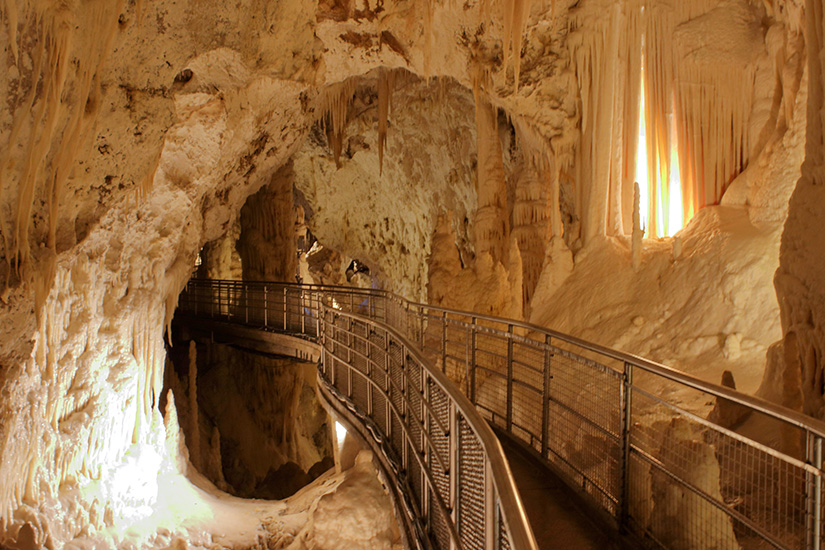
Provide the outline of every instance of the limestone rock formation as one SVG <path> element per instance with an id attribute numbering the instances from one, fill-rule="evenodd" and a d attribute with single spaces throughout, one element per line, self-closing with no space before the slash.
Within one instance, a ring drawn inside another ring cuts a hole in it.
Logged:
<path id="1" fill-rule="evenodd" d="M 825 24 L 819 0 L 491 1 L 335 0 L 129 2 L 36 0 L 2 3 L 0 22 L 0 449 L 0 545 L 61 547 L 71 544 L 156 547 L 187 544 L 251 545 L 264 519 L 241 502 L 226 504 L 196 471 L 186 480 L 175 403 L 183 410 L 184 394 L 162 403 L 167 350 L 164 340 L 178 297 L 201 255 L 201 273 L 214 277 L 243 277 L 294 279 L 295 272 L 322 283 L 340 283 L 354 258 L 371 269 L 354 284 L 384 287 L 416 300 L 526 320 L 660 360 L 714 382 L 729 369 L 743 391 L 754 392 L 766 372 L 762 395 L 821 418 L 825 413 L 822 383 L 825 348 L 825 239 L 821 238 L 825 169 Z M 362 528 L 386 546 L 393 544 L 374 479 L 319 502 L 363 522 L 370 518 L 351 506 L 352 495 L 371 494 L 375 522 Z M 290 520 L 273 520 L 265 535 L 275 548 L 313 537 L 330 542 L 341 525 L 320 517 L 296 541 L 312 499 Z M 715 484 L 710 448 L 674 427 L 672 444 L 693 453 L 704 468 L 697 477 Z M 296 216 L 319 244 L 297 255 Z M 197 424 L 204 447 L 227 441 Z M 672 517 L 668 498 L 658 500 L 651 516 Z M 203 468 L 216 467 L 217 456 L 189 453 Z M 210 527 L 202 510 L 218 511 L 222 521 Z M 365 545 L 364 540 L 342 536 L 340 544 Z M 270 519 L 288 505 L 269 503 Z M 681 216 L 687 226 L 671 241 Z"/>

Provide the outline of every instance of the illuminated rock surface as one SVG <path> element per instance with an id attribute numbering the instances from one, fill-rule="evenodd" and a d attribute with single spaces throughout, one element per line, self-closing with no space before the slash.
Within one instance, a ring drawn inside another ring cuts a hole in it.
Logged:
<path id="1" fill-rule="evenodd" d="M 1 20 L 0 143 L 0 546 L 252 546 L 263 536 L 276 547 L 311 547 L 311 540 L 355 549 L 369 532 L 375 547 L 395 541 L 388 517 L 351 506 L 365 494 L 376 508 L 384 492 L 364 461 L 352 471 L 323 479 L 286 503 L 245 502 L 220 495 L 195 473 L 181 453 L 177 415 L 160 407 L 167 353 L 162 337 L 204 244 L 203 269 L 212 277 L 239 276 L 238 257 L 261 276 L 345 283 L 347 266 L 356 258 L 371 270 L 353 275 L 351 284 L 382 286 L 412 299 L 523 319 L 674 365 L 716 383 L 730 369 L 740 390 L 759 394 L 818 417 L 825 415 L 821 386 L 825 345 L 825 239 L 821 234 L 825 169 L 822 47 L 825 37 L 821 8 L 816 0 L 747 0 L 656 1 L 643 13 L 637 0 L 430 2 L 412 0 L 283 2 L 63 2 L 5 2 Z M 675 225 L 666 197 L 684 198 L 673 211 L 692 218 L 675 238 L 644 239 L 634 268 L 631 241 L 641 88 L 645 90 L 647 200 L 643 218 L 649 237 Z M 296 220 L 319 240 L 314 255 L 299 259 L 290 245 Z M 672 183 L 670 158 L 678 157 L 682 188 Z M 289 186 L 273 186 L 288 171 L 296 204 L 289 205 Z M 258 203 L 243 205 L 263 189 L 272 196 Z M 691 443 L 674 429 L 674 446 Z M 651 514 L 670 514 L 658 500 Z M 336 520 L 317 511 L 340 511 Z M 702 470 L 712 479 L 713 460 Z"/>

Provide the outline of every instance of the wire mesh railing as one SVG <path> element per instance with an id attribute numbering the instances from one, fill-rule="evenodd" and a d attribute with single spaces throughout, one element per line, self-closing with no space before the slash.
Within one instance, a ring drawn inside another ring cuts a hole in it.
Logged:
<path id="1" fill-rule="evenodd" d="M 825 424 L 804 415 L 692 377 L 658 364 L 527 323 L 408 302 L 385 291 L 277 285 L 270 287 L 313 310 L 325 300 L 332 307 L 378 320 L 397 330 L 439 370 L 460 387 L 486 420 L 521 443 L 611 517 L 617 526 L 658 547 L 672 549 L 737 548 L 821 549 L 823 540 L 822 451 Z M 243 303 L 230 313 L 239 322 L 253 304 L 227 292 L 240 292 L 249 283 L 192 281 L 181 305 L 191 292 L 219 292 L 215 310 Z M 283 313 L 285 326 L 301 317 L 288 298 L 279 301 L 290 313 Z M 278 322 L 263 325 L 285 331 Z"/>
<path id="2" fill-rule="evenodd" d="M 415 528 L 418 548 L 484 550 L 511 549 L 538 550 L 500 444 L 488 424 L 445 374 L 435 369 L 403 334 L 386 324 L 388 295 L 340 288 L 219 281 L 192 281 L 178 303 L 182 313 L 301 335 L 320 342 L 322 349 L 319 373 L 335 399 L 339 399 L 376 440 L 404 497 L 404 509 Z"/>

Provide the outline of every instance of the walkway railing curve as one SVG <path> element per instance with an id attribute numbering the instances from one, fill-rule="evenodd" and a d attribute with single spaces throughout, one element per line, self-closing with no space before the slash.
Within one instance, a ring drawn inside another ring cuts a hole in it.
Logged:
<path id="1" fill-rule="evenodd" d="M 336 288 L 213 281 L 192 281 L 178 302 L 181 313 L 303 335 L 322 344 L 319 374 L 327 392 L 346 406 L 348 416 L 366 428 L 390 465 L 395 483 L 402 487 L 403 509 L 415 530 L 413 542 L 419 548 L 485 550 L 511 549 L 538 550 L 502 449 L 491 428 L 462 393 L 443 372 L 437 370 L 405 336 L 379 319 L 386 319 L 386 300 L 375 300 L 375 293 Z M 342 303 L 351 310 L 362 309 L 368 316 L 343 311 Z"/>
<path id="2" fill-rule="evenodd" d="M 386 291 L 264 283 L 191 281 L 180 302 L 183 308 L 259 326 L 317 337 L 322 324 L 318 315 L 325 303 L 334 310 L 363 316 L 389 325 L 464 391 L 469 400 L 492 425 L 519 442 L 581 492 L 620 528 L 664 549 L 737 548 L 821 549 L 823 541 L 823 495 L 822 442 L 825 437 L 825 424 L 808 416 L 702 380 L 653 362 L 523 322 L 409 302 Z M 309 319 L 319 319 L 314 329 Z"/>

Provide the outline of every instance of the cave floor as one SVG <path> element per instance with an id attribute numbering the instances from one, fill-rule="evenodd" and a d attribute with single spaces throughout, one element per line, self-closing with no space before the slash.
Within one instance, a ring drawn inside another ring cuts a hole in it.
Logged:
<path id="1" fill-rule="evenodd" d="M 506 437 L 501 437 L 501 443 L 507 457 L 523 503 L 539 547 L 543 550 L 558 548 L 581 550 L 634 550 L 641 547 L 625 536 L 620 535 L 616 530 L 599 522 L 599 517 L 564 482 L 522 449 Z"/>

